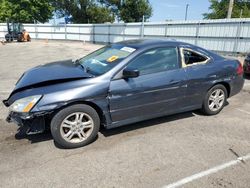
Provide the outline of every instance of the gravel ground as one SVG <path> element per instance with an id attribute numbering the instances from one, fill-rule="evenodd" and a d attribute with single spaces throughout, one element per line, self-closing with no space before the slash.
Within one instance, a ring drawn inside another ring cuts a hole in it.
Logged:
<path id="1" fill-rule="evenodd" d="M 141 187 L 145 188 L 160 187 L 173 183 L 181 179 L 229 161 L 237 159 L 236 152 L 240 157 L 250 153 L 250 99 L 250 81 L 246 80 L 243 91 L 236 96 L 229 99 L 229 103 L 219 115 L 207 117 L 197 111 L 184 113 L 134 124 L 110 130 L 102 130 L 94 143 L 82 148 L 71 150 L 66 150 L 56 147 L 49 133 L 30 136 L 16 137 L 17 127 L 13 124 L 9 124 L 4 121 L 7 111 L 4 106 L 0 104 L 0 187 L 109 187 Z M 24 71 L 34 66 L 48 62 L 80 57 L 102 46 L 85 43 L 77 42 L 41 41 L 33 41 L 29 43 L 16 43 L 0 45 L 0 100 L 6 98 L 17 80 Z M 184 187 L 250 187 L 250 160 L 245 162 L 222 170 L 184 185 Z"/>

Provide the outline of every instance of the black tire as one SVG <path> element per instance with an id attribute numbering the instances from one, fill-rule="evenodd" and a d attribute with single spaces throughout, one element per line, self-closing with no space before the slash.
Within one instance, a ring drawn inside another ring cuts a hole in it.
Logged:
<path id="1" fill-rule="evenodd" d="M 17 42 L 22 42 L 22 34 L 18 34 L 17 37 Z"/>
<path id="2" fill-rule="evenodd" d="M 100 127 L 100 120 L 99 116 L 95 110 L 91 107 L 87 105 L 81 104 L 77 104 L 79 105 L 73 105 L 65 108 L 58 112 L 52 119 L 50 127 L 51 128 L 51 132 L 55 142 L 64 148 L 68 148 L 68 149 L 81 147 L 86 145 L 94 141 L 99 131 Z M 78 143 L 72 143 L 64 139 L 61 133 L 61 129 L 62 123 L 70 114 L 79 113 L 80 112 L 87 114 L 87 115 L 92 118 L 93 126 L 92 131 L 88 137 L 84 140 Z"/>
<path id="3" fill-rule="evenodd" d="M 245 73 L 244 71 L 243 76 L 244 78 L 249 79 L 250 75 L 249 73 Z"/>
<path id="4" fill-rule="evenodd" d="M 207 93 L 203 101 L 202 109 L 201 109 L 204 114 L 207 115 L 215 115 L 219 113 L 224 107 L 226 103 L 228 95 L 226 88 L 223 85 L 219 84 L 214 86 L 207 92 Z M 222 106 L 217 109 L 218 110 L 211 110 L 209 107 L 209 98 L 212 94 L 212 93 L 216 91 L 216 90 L 220 90 L 224 92 L 224 101 L 222 102 Z"/>
<path id="5" fill-rule="evenodd" d="M 7 36 L 5 38 L 7 42 L 10 42 L 10 38 L 11 37 Z"/>

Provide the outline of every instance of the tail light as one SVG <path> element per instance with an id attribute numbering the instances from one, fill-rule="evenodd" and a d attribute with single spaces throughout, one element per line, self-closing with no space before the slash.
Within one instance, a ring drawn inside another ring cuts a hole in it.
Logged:
<path id="1" fill-rule="evenodd" d="M 236 71 L 237 73 L 237 75 L 243 75 L 244 72 L 242 64 L 238 61 L 238 66 Z"/>

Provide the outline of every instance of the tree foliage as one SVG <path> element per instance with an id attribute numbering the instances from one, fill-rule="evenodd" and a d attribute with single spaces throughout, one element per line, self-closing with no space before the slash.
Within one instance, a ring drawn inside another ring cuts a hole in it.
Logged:
<path id="1" fill-rule="evenodd" d="M 100 0 L 100 2 L 110 8 L 114 12 L 118 19 L 118 20 L 122 20 L 125 22 L 141 22 L 144 15 L 145 20 L 149 19 L 152 15 L 152 7 L 149 2 L 148 0 Z"/>
<path id="2" fill-rule="evenodd" d="M 5 22 L 6 20 L 7 19 L 12 20 L 17 22 L 28 23 L 33 23 L 34 21 L 41 22 L 43 23 L 47 21 L 52 17 L 53 11 L 53 7 L 50 2 L 50 0 L 0 0 L 0 22 Z"/>
<path id="3" fill-rule="evenodd" d="M 121 8 L 122 2 L 125 0 L 121 1 L 123 0 L 99 0 L 99 2 L 103 5 L 107 7 L 118 17 L 119 15 L 119 11 Z"/>
<path id="4" fill-rule="evenodd" d="M 116 16 L 117 20 L 122 20 L 125 22 L 141 22 L 144 15 L 146 21 L 152 14 L 152 8 L 148 0 L 0 0 L 0 22 L 4 22 L 8 19 L 18 22 L 27 23 L 33 23 L 34 21 L 43 23 L 47 21 L 52 18 L 54 11 L 60 17 L 71 17 L 72 23 L 97 23 L 114 22 Z"/>
<path id="5" fill-rule="evenodd" d="M 143 21 L 143 17 L 144 15 L 144 19 L 147 20 L 151 17 L 152 13 L 152 8 L 148 1 L 149 0 L 126 0 L 124 4 L 121 6 L 120 15 L 121 19 L 125 22 L 141 22 Z"/>
<path id="6" fill-rule="evenodd" d="M 208 8 L 212 11 L 209 13 L 207 13 L 203 14 L 204 18 L 207 19 L 223 19 L 227 17 L 227 15 L 229 4 L 229 0 L 210 0 L 211 6 Z M 249 18 L 250 16 L 250 1 L 248 0 L 235 0 L 232 14 L 232 18 L 238 18 L 241 16 L 242 16 L 242 18 Z M 242 11 L 242 15 L 241 15 L 241 11 Z"/>
<path id="7" fill-rule="evenodd" d="M 71 16 L 72 18 L 72 22 L 75 23 L 96 23 L 113 22 L 114 20 L 114 15 L 111 10 L 106 7 L 102 6 L 94 1 L 92 0 L 73 0 L 75 1 L 69 0 L 56 0 L 52 2 L 54 3 L 53 4 L 56 9 L 57 14 L 58 13 L 59 17 L 67 16 Z"/>

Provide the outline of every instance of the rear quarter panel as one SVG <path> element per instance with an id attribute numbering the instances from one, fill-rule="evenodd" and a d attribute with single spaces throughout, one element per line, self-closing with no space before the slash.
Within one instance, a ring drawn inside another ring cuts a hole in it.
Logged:
<path id="1" fill-rule="evenodd" d="M 229 97 L 239 93 L 243 86 L 244 80 L 242 75 L 237 75 L 236 71 L 238 66 L 238 60 L 231 60 L 223 58 L 215 58 L 214 60 L 212 57 L 209 63 L 196 65 L 185 68 L 188 76 L 188 80 L 187 101 L 189 106 L 201 107 L 204 98 L 208 90 L 217 84 L 223 84 L 229 92 Z"/>
<path id="2" fill-rule="evenodd" d="M 237 68 L 239 67 L 240 63 L 238 60 L 232 59 L 228 59 L 224 58 L 223 60 L 219 60 L 214 62 L 215 65 L 219 71 L 218 74 L 219 72 L 217 79 L 213 81 L 216 83 L 224 83 L 228 84 L 229 88 L 227 88 L 229 92 L 229 96 L 227 97 L 230 97 L 240 92 L 243 87 L 244 83 L 244 81 L 243 74 L 237 74 Z"/>

